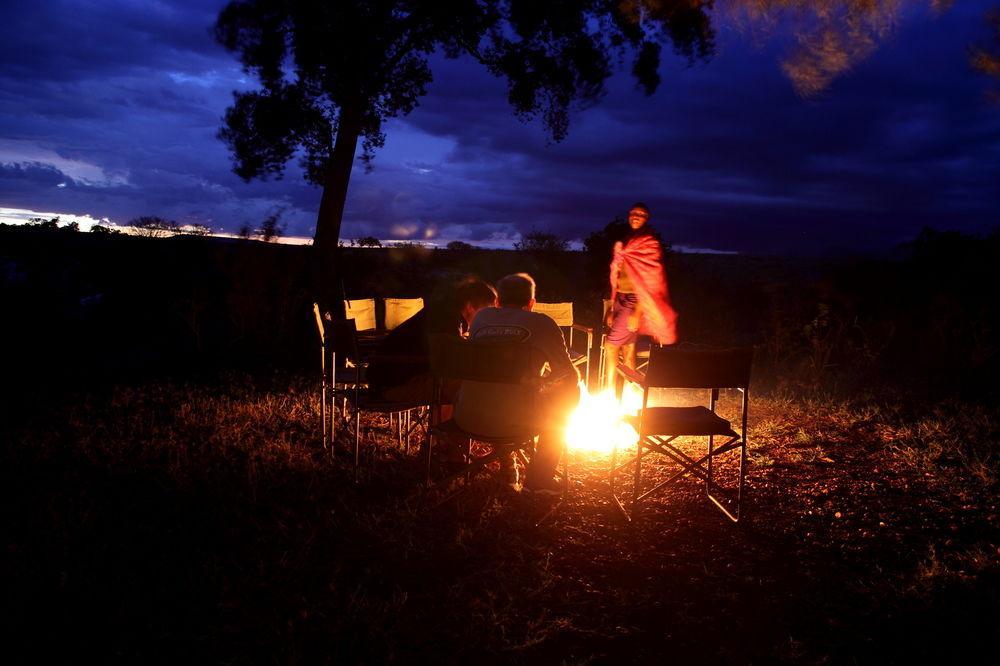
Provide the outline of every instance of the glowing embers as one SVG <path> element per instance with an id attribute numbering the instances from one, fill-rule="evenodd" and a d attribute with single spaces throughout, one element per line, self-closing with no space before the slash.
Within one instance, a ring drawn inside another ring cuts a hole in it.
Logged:
<path id="1" fill-rule="evenodd" d="M 613 391 L 606 390 L 594 395 L 589 394 L 582 382 L 580 386 L 580 403 L 570 418 L 566 432 L 567 443 L 570 449 L 578 451 L 588 451 L 609 454 L 616 442 L 619 448 L 634 446 L 637 440 L 637 434 L 633 427 L 622 420 L 625 415 L 635 415 L 642 405 L 642 392 L 635 384 L 626 383 L 621 403 L 615 397 Z"/>

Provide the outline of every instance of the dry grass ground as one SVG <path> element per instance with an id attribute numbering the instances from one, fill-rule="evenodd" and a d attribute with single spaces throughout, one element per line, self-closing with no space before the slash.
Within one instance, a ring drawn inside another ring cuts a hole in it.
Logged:
<path id="1" fill-rule="evenodd" d="M 747 515 L 737 527 L 725 521 L 690 479 L 661 495 L 630 525 L 612 508 L 604 481 L 608 459 L 595 454 L 573 454 L 574 493 L 553 519 L 536 530 L 531 523 L 546 506 L 484 477 L 459 499 L 434 509 L 408 499 L 420 480 L 419 462 L 392 447 L 384 422 L 369 422 L 363 484 L 353 486 L 347 455 L 331 456 L 319 446 L 316 386 L 284 376 L 261 379 L 233 376 L 197 385 L 159 383 L 117 388 L 28 414 L 5 426 L 0 476 L 6 647 L 31 661 L 279 663 L 371 662 L 640 663 L 862 663 L 923 662 L 937 657 L 983 663 L 1000 634 L 1000 516 L 997 494 L 997 411 L 958 402 L 923 411 L 898 399 L 867 399 L 861 404 L 757 395 L 752 400 Z"/>

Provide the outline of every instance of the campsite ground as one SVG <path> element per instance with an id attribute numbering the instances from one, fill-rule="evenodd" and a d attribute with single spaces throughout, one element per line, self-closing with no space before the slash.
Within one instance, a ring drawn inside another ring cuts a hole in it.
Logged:
<path id="1" fill-rule="evenodd" d="M 158 382 L 118 385 L 21 416 L 0 463 L 7 628 L 35 659 L 97 657 L 101 662 L 304 662 L 461 661 L 571 663 L 641 662 L 818 663 L 924 662 L 938 657 L 982 663 L 1000 628 L 1000 529 L 994 459 L 979 459 L 968 441 L 995 438 L 996 412 L 957 401 L 926 412 L 892 398 L 855 403 L 760 394 L 752 399 L 747 514 L 738 526 L 724 521 L 692 480 L 672 487 L 629 525 L 611 505 L 604 480 L 608 459 L 598 454 L 573 454 L 574 493 L 549 522 L 532 527 L 545 504 L 483 476 L 461 498 L 436 508 L 413 494 L 420 482 L 419 461 L 395 448 L 385 422 L 370 422 L 361 484 L 353 485 L 345 439 L 333 458 L 319 445 L 316 386 L 294 375 L 225 374 L 196 383 Z"/>
<path id="2" fill-rule="evenodd" d="M 573 454 L 573 495 L 548 523 L 532 526 L 545 505 L 483 477 L 458 499 L 434 509 L 420 494 L 420 463 L 393 448 L 385 422 L 368 424 L 361 483 L 355 485 L 344 438 L 333 457 L 321 446 L 318 430 L 318 345 L 313 323 L 305 248 L 209 238 L 155 239 L 7 229 L 0 244 L 0 347 L 6 352 L 0 403 L 0 577 L 5 652 L 35 662 L 297 663 L 413 661 L 535 663 L 921 663 L 935 659 L 986 662 L 1000 636 L 1000 448 L 996 384 L 1000 311 L 993 289 L 1000 271 L 1000 238 L 926 232 L 897 256 L 812 259 L 671 255 L 666 265 L 685 340 L 717 345 L 755 344 L 750 417 L 750 454 L 745 519 L 732 526 L 710 504 L 690 479 L 660 495 L 629 525 L 608 500 L 605 456 Z M 470 271 L 491 280 L 521 269 L 536 274 L 544 300 L 573 300 L 582 321 L 595 321 L 605 283 L 606 252 L 428 251 L 414 247 L 342 252 L 345 296 L 417 296 Z"/>

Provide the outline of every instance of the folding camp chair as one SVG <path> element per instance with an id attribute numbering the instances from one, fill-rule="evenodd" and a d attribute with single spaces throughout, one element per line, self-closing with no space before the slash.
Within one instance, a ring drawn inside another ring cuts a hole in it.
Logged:
<path id="1" fill-rule="evenodd" d="M 634 515 L 639 502 L 684 476 L 690 474 L 704 480 L 707 498 L 733 522 L 739 521 L 746 472 L 747 420 L 749 401 L 749 383 L 753 352 L 751 347 L 712 350 L 654 346 L 651 350 L 649 364 L 645 374 L 618 364 L 618 371 L 643 389 L 642 408 L 638 415 L 627 419 L 635 428 L 639 436 L 635 458 L 617 464 L 617 445 L 613 450 L 609 478 L 612 494 L 618 506 L 629 519 Z M 649 407 L 649 391 L 656 388 L 706 389 L 710 390 L 709 406 L 681 407 Z M 681 468 L 676 472 L 646 491 L 642 490 L 642 463 L 645 452 L 660 454 Z M 738 483 L 734 497 L 716 482 L 715 461 L 720 455 L 739 450 Z M 741 427 L 739 432 L 735 431 L 731 423 L 716 413 L 720 389 L 737 389 L 742 396 L 740 412 Z M 631 502 L 627 510 L 616 493 L 616 476 L 629 465 L 634 465 Z M 683 451 L 677 440 L 681 437 L 708 437 L 707 454 L 696 458 Z M 724 440 L 719 445 L 716 438 Z"/>
<path id="2" fill-rule="evenodd" d="M 572 302 L 549 303 L 545 302 L 536 302 L 532 311 L 543 313 L 553 319 L 559 327 L 563 329 L 568 351 L 572 364 L 579 369 L 582 367 L 585 384 L 589 387 L 590 377 L 590 358 L 593 346 L 594 328 L 575 323 Z M 586 346 L 584 351 L 580 351 L 574 347 L 574 332 L 579 332 L 586 335 Z"/>
<path id="3" fill-rule="evenodd" d="M 359 355 L 354 319 L 327 322 L 327 345 L 330 349 L 329 366 L 333 371 L 327 390 L 330 394 L 330 432 L 331 450 L 333 445 L 337 418 L 336 401 L 338 396 L 343 398 L 342 418 L 347 421 L 353 420 L 354 441 L 353 446 L 353 458 L 355 481 L 359 478 L 360 468 L 361 414 L 365 412 L 384 414 L 390 416 L 390 424 L 395 416 L 397 443 L 407 453 L 411 437 L 420 428 L 426 429 L 430 403 L 417 401 L 399 402 L 385 401 L 372 394 L 366 385 L 363 372 L 364 364 Z M 346 361 L 351 361 L 351 367 L 347 367 Z"/>
<path id="4" fill-rule="evenodd" d="M 335 434 L 337 413 L 336 402 L 339 395 L 345 401 L 345 391 L 353 388 L 358 382 L 365 383 L 363 364 L 352 368 L 339 368 L 335 361 L 336 355 L 333 332 L 333 318 L 330 313 L 321 311 L 318 303 L 313 303 L 313 314 L 320 342 L 321 360 L 321 397 L 322 444 L 325 449 L 332 446 Z M 345 350 L 341 350 L 342 358 Z"/>
<path id="5" fill-rule="evenodd" d="M 385 330 L 389 331 L 393 330 L 401 324 L 419 312 L 424 306 L 423 298 L 385 298 Z"/>
<path id="6" fill-rule="evenodd" d="M 435 336 L 431 341 L 431 366 L 435 381 L 435 406 L 439 408 L 442 401 L 442 389 L 446 380 L 489 382 L 508 386 L 511 390 L 524 392 L 529 398 L 539 385 L 538 369 L 541 365 L 530 346 L 521 342 L 495 341 L 470 341 L 444 336 Z M 507 455 L 516 454 L 524 461 L 524 453 L 533 451 L 537 432 L 529 430 L 500 437 L 464 430 L 452 419 L 434 425 L 429 429 L 426 448 L 427 484 L 431 486 L 432 458 L 435 439 L 447 438 L 451 441 L 466 440 L 466 464 L 436 483 L 444 488 L 461 477 L 471 478 L 474 473 Z M 493 449 L 489 454 L 476 458 L 471 455 L 471 441 L 484 443 Z M 568 457 L 564 442 L 562 453 L 563 466 L 562 475 L 564 496 L 569 487 Z M 554 505 L 538 522 L 542 521 L 556 509 Z"/>

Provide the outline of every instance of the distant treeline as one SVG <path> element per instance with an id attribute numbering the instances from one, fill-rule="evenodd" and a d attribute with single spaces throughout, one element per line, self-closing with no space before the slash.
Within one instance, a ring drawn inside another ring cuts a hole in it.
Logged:
<path id="1" fill-rule="evenodd" d="M 208 237 L 181 236 L 157 239 L 120 235 L 51 232 L 0 233 L 0 299 L 6 322 L 0 335 L 8 359 L 8 389 L 35 384 L 110 381 L 153 373 L 191 373 L 222 368 L 279 367 L 311 371 L 318 354 L 311 313 L 312 293 L 308 271 L 310 247 Z M 998 317 L 995 289 L 1000 271 L 1000 236 L 980 238 L 949 232 L 925 231 L 893 259 L 794 259 L 671 253 L 665 262 L 683 341 L 717 345 L 754 344 L 758 349 L 755 380 L 765 386 L 792 389 L 858 391 L 897 385 L 907 390 L 992 391 L 990 379 L 997 369 Z M 514 271 L 528 271 L 539 281 L 538 300 L 575 302 L 578 320 L 597 326 L 606 292 L 610 241 L 595 233 L 582 253 L 550 250 L 433 250 L 416 246 L 375 249 L 340 248 L 343 282 L 336 290 L 347 298 L 427 296 L 460 275 L 477 274 L 492 282 Z"/>

